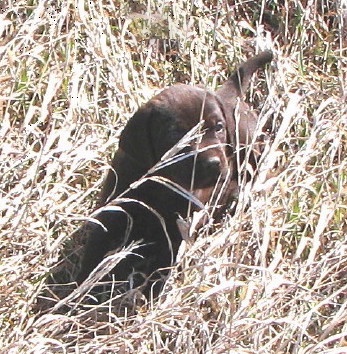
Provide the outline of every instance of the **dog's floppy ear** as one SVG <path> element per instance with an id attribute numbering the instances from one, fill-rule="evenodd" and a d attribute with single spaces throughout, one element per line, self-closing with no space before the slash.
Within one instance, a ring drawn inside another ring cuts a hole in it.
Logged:
<path id="1" fill-rule="evenodd" d="M 216 92 L 216 94 L 222 102 L 224 107 L 227 121 L 228 132 L 231 140 L 234 140 L 236 126 L 235 125 L 234 111 L 239 101 L 239 112 L 240 116 L 239 129 L 239 138 L 241 144 L 247 144 L 252 140 L 257 123 L 255 115 L 250 111 L 248 105 L 243 102 L 242 98 L 250 83 L 250 79 L 256 70 L 264 66 L 272 60 L 273 56 L 272 51 L 264 51 L 243 63 Z"/>
<path id="2" fill-rule="evenodd" d="M 121 135 L 119 143 L 119 148 L 145 173 L 158 161 L 153 146 L 153 138 L 152 131 L 154 127 L 152 122 L 153 118 L 153 106 L 150 100 L 148 103 L 141 107 L 127 123 Z"/>
<path id="3" fill-rule="evenodd" d="M 153 145 L 152 128 L 152 109 L 151 105 L 147 104 L 140 108 L 128 122 L 121 134 L 119 143 L 119 147 L 114 156 L 111 165 L 113 170 L 109 171 L 100 194 L 99 203 L 100 206 L 104 205 L 107 201 L 111 200 L 127 189 L 130 185 L 141 177 L 157 162 Z"/>

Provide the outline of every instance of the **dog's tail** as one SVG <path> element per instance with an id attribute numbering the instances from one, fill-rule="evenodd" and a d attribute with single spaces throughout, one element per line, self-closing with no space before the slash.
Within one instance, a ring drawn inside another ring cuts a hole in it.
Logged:
<path id="1" fill-rule="evenodd" d="M 217 89 L 217 95 L 221 97 L 225 96 L 229 97 L 234 96 L 242 96 L 249 86 L 250 80 L 252 76 L 256 70 L 263 67 L 268 63 L 272 61 L 273 57 L 273 53 L 269 50 L 260 53 L 244 62 L 240 66 L 230 77 L 222 86 L 218 91 Z"/>

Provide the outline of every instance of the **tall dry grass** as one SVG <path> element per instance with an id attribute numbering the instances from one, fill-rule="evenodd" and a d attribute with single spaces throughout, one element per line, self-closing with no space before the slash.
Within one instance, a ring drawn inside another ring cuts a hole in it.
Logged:
<path id="1" fill-rule="evenodd" d="M 347 327 L 346 156 L 347 136 L 346 87 L 347 5 L 345 1 L 304 1 L 294 0 L 251 2 L 201 1 L 92 1 L 5 0 L 0 5 L 0 152 L 0 223 L 1 227 L 0 302 L 1 351 L 5 353 L 109 353 L 345 353 L 347 349 Z M 59 313 L 51 309 L 39 313 L 37 303 L 45 292 L 47 276 L 62 258 L 67 280 L 73 276 L 82 241 L 71 236 L 91 213 L 110 158 L 116 148 L 120 130 L 137 108 L 159 90 L 175 82 L 198 83 L 216 87 L 240 61 L 267 47 L 275 52 L 275 60 L 271 67 L 253 82 L 249 97 L 263 122 L 270 119 L 272 126 L 257 178 L 252 186 L 243 186 L 238 208 L 234 216 L 227 215 L 222 225 L 202 231 L 196 241 L 183 243 L 177 267 L 173 270 L 160 299 L 137 308 L 134 313 L 115 313 L 112 307 L 81 307 L 70 313 Z M 172 38 L 179 41 L 180 48 L 167 57 L 148 41 L 156 38 Z"/>

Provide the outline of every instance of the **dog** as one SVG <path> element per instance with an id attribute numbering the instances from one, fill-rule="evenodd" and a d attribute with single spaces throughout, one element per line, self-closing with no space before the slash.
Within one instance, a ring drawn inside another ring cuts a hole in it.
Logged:
<path id="1" fill-rule="evenodd" d="M 168 268 L 174 263 L 182 238 L 177 223 L 179 216 L 186 217 L 189 210 L 200 210 L 218 194 L 218 212 L 222 213 L 230 201 L 237 195 L 240 167 L 246 160 L 255 168 L 259 152 L 257 147 L 253 147 L 251 153 L 247 153 L 246 149 L 255 139 L 257 117 L 251 110 L 243 98 L 253 74 L 272 60 L 273 56 L 270 51 L 265 51 L 244 62 L 216 92 L 183 84 L 177 84 L 166 89 L 153 98 L 138 110 L 126 125 L 120 137 L 118 149 L 112 161 L 112 168 L 106 178 L 100 195 L 99 206 L 96 216 L 97 222 L 87 222 L 88 239 L 85 248 L 77 283 L 81 284 L 110 251 L 116 250 L 135 241 L 142 243 L 134 254 L 129 255 L 118 264 L 112 272 L 113 277 L 122 284 L 121 291 L 139 287 L 147 297 L 151 291 L 158 295 Z M 194 207 L 190 209 L 189 204 L 193 201 Z"/>

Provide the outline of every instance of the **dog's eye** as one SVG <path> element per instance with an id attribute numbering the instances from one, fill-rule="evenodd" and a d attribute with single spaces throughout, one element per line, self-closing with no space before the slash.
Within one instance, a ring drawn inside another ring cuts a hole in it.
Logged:
<path id="1" fill-rule="evenodd" d="M 223 130 L 224 129 L 224 125 L 223 122 L 220 121 L 219 123 L 218 121 L 214 127 L 214 130 L 217 132 L 219 132 Z"/>

